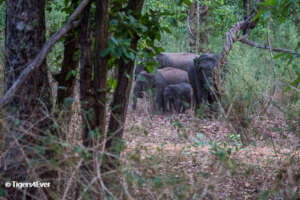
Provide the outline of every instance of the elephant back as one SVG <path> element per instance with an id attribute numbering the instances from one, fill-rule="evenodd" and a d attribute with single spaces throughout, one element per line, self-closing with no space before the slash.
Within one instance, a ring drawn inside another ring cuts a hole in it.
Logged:
<path id="1" fill-rule="evenodd" d="M 188 73 L 186 71 L 174 68 L 168 67 L 166 68 L 160 69 L 158 70 L 158 74 L 161 75 L 168 85 L 169 84 L 175 84 L 184 82 L 188 83 L 189 81 L 188 77 Z"/>
<path id="2" fill-rule="evenodd" d="M 199 56 L 197 54 L 187 53 L 162 53 L 156 57 L 160 65 L 160 68 L 164 68 L 169 67 L 180 69 L 186 71 L 188 71 L 190 67 L 192 67 L 194 64 L 194 59 Z"/>

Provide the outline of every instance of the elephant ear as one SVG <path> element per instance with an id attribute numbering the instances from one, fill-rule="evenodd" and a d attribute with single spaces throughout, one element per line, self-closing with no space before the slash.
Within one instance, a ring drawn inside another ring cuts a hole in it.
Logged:
<path id="1" fill-rule="evenodd" d="M 145 71 L 144 71 L 140 73 L 140 78 L 141 76 L 142 81 L 146 82 L 148 84 L 152 84 L 154 81 L 154 76 L 151 74 Z"/>

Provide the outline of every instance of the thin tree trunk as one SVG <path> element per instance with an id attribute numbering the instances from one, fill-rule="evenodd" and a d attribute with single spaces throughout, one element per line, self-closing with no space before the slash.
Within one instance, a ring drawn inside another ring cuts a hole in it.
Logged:
<path id="1" fill-rule="evenodd" d="M 97 109 L 99 109 L 99 130 L 101 135 L 105 135 L 106 117 L 106 104 L 107 82 L 107 73 L 108 67 L 107 62 L 107 58 L 102 58 L 100 55 L 101 51 L 106 50 L 108 43 L 108 39 L 109 15 L 108 11 L 109 5 L 109 0 L 97 0 L 96 3 L 96 33 L 95 37 L 94 58 L 95 79 L 94 86 L 95 92 L 97 93 L 96 97 L 98 102 L 97 105 Z"/>
<path id="2" fill-rule="evenodd" d="M 199 1 L 197 0 L 195 1 L 196 5 L 196 32 L 195 30 L 196 38 L 196 53 L 198 53 L 200 48 L 200 43 L 199 39 L 200 41 L 199 33 L 200 29 L 199 31 L 200 27 L 200 8 Z"/>
<path id="3" fill-rule="evenodd" d="M 42 137 L 46 136 L 47 130 L 50 124 L 49 115 L 51 112 L 51 91 L 48 79 L 46 62 L 44 61 L 42 65 L 31 74 L 19 90 L 18 89 L 7 106 L 7 117 L 6 146 L 7 152 L 0 170 L 1 174 L 1 181 L 7 181 L 30 182 L 39 178 L 50 178 L 45 173 L 39 174 L 33 163 L 29 164 L 29 160 L 35 160 L 39 159 L 39 163 L 47 162 L 51 157 L 51 153 L 47 149 Z M 30 0 L 24 1 L 22 0 L 6 1 L 6 19 L 5 42 L 6 57 L 5 72 L 5 90 L 7 91 L 13 84 L 27 65 L 32 61 L 39 52 L 45 42 L 45 17 L 44 12 L 45 4 L 45 0 Z M 22 199 L 24 191 L 11 187 L 8 191 L 8 199 Z M 45 197 L 45 193 L 40 189 L 29 189 L 30 195 L 40 198 Z M 41 156 L 36 154 L 34 149 L 37 144 L 46 152 Z M 30 196 L 25 195 L 26 199 L 30 199 Z M 51 174 L 54 179 L 56 177 Z"/>
<path id="4" fill-rule="evenodd" d="M 82 22 L 80 38 L 80 49 L 81 53 L 80 64 L 80 77 L 81 111 L 84 125 L 83 136 L 83 142 L 85 146 L 92 147 L 98 143 L 103 141 L 105 132 L 106 120 L 106 104 L 107 74 L 107 59 L 100 56 L 101 51 L 107 48 L 108 34 L 108 25 L 109 21 L 108 14 L 108 0 L 103 0 L 101 1 L 97 1 L 96 6 L 96 34 L 94 52 L 94 64 L 91 63 L 91 46 L 90 29 L 89 10 L 86 9 L 82 18 Z M 96 135 L 101 136 L 100 138 L 91 138 L 88 133 L 94 131 Z"/>
<path id="5" fill-rule="evenodd" d="M 95 39 L 93 57 L 93 65 L 92 62 L 91 44 L 90 15 L 90 6 L 85 10 L 82 17 L 80 39 L 80 50 L 81 54 L 80 61 L 80 90 L 81 112 L 83 123 L 83 130 L 82 137 L 84 146 L 89 147 L 92 156 L 82 166 L 81 174 L 85 176 L 84 180 L 88 180 L 87 185 L 92 181 L 92 176 L 102 176 L 99 174 L 100 166 L 99 159 L 101 151 L 101 143 L 103 143 L 104 145 L 106 121 L 106 104 L 107 82 L 107 58 L 103 58 L 100 56 L 102 51 L 107 48 L 108 40 L 109 12 L 108 14 L 109 0 L 96 0 L 95 25 Z"/>
<path id="6" fill-rule="evenodd" d="M 74 89 L 76 77 L 76 74 L 71 72 L 75 72 L 77 70 L 79 58 L 75 55 L 79 50 L 78 40 L 76 32 L 80 29 L 75 29 L 73 30 L 67 34 L 64 43 L 64 57 L 61 68 L 61 72 L 56 76 L 55 77 L 58 83 L 57 98 L 57 105 L 60 110 L 64 108 L 66 98 L 73 98 Z M 65 108 L 69 110 L 69 107 Z"/>
<path id="7" fill-rule="evenodd" d="M 214 11 L 214 2 L 215 1 L 211 0 L 211 5 L 212 13 L 211 11 L 212 21 L 213 26 L 215 22 Z"/>
<path id="8" fill-rule="evenodd" d="M 54 77 L 57 82 L 57 92 L 56 105 L 58 110 L 57 114 L 60 127 L 63 128 L 63 132 L 68 133 L 69 125 L 73 115 L 73 110 L 72 106 L 74 101 L 74 91 L 76 80 L 76 73 L 75 73 L 78 69 L 79 56 L 76 55 L 79 50 L 79 42 L 77 34 L 80 30 L 77 28 L 71 31 L 66 35 L 64 43 L 64 56 L 62 64 L 60 73 Z M 60 135 L 61 138 L 67 138 L 67 135 L 63 134 L 65 135 Z"/>
<path id="9" fill-rule="evenodd" d="M 120 156 L 122 149 L 123 141 L 122 143 L 124 129 L 124 125 L 126 121 L 126 117 L 129 99 L 130 92 L 133 78 L 134 61 L 130 61 L 126 63 L 124 60 L 119 60 L 119 65 L 118 80 L 116 88 L 113 97 L 113 101 L 110 106 L 111 108 L 111 114 L 108 129 L 106 146 L 106 150 L 109 154 L 115 156 L 107 156 L 108 161 L 107 165 L 103 166 L 103 170 L 115 169 L 120 165 L 119 161 L 116 157 Z M 141 11 L 143 6 L 144 0 L 130 0 L 127 7 L 126 12 L 130 10 L 133 11 L 134 17 L 138 18 L 141 14 Z M 138 37 L 136 32 L 131 38 L 131 49 L 136 50 L 137 48 Z"/>
<path id="10" fill-rule="evenodd" d="M 189 27 L 189 36 L 190 52 L 192 53 L 196 53 L 197 51 L 197 44 L 196 46 L 197 40 L 197 29 L 195 25 L 197 24 L 196 11 L 197 13 L 197 1 L 195 0 L 191 5 L 189 13 L 189 21 L 188 19 Z"/>
<path id="11" fill-rule="evenodd" d="M 209 43 L 208 39 L 209 33 L 209 28 L 208 22 L 209 24 L 208 17 L 208 13 L 209 7 L 203 3 L 203 0 L 202 1 L 199 6 L 199 31 L 198 29 L 199 35 L 199 41 L 198 52 L 204 53 L 209 51 L 209 46 L 208 48 Z"/>
<path id="12" fill-rule="evenodd" d="M 81 112 L 83 123 L 83 134 L 82 132 L 83 144 L 86 146 L 92 146 L 92 138 L 89 137 L 89 131 L 96 126 L 96 115 L 91 107 L 95 104 L 92 91 L 92 84 L 93 86 L 92 78 L 92 74 L 91 51 L 91 40 L 90 35 L 91 37 L 90 22 L 90 3 L 84 10 L 82 15 L 82 19 L 80 29 L 81 29 L 80 34 L 80 96 Z"/>
<path id="13" fill-rule="evenodd" d="M 249 16 L 250 12 L 250 4 L 249 0 L 243 0 L 244 7 L 245 13 L 245 19 Z"/>
<path id="14" fill-rule="evenodd" d="M 189 16 L 189 20 L 190 40 L 190 52 L 195 53 L 203 52 L 207 52 L 208 50 L 208 37 L 209 31 L 207 27 L 208 27 L 208 6 L 201 3 L 197 0 L 195 0 L 192 4 L 190 8 Z"/>

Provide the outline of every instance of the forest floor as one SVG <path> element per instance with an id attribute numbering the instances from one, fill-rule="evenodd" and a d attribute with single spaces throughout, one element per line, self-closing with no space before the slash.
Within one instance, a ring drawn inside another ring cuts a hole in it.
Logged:
<path id="1" fill-rule="evenodd" d="M 127 159 L 133 158 L 132 170 L 141 176 L 155 183 L 159 182 L 160 187 L 155 187 L 155 184 L 147 185 L 145 180 L 143 187 L 135 187 L 135 199 L 296 199 L 300 197 L 300 164 L 299 139 L 288 132 L 288 127 L 279 114 L 271 117 L 256 117 L 248 131 L 254 141 L 248 147 L 242 148 L 239 138 L 233 131 L 227 121 L 218 119 L 200 119 L 196 117 L 189 111 L 184 114 L 173 114 L 155 115 L 149 114 L 147 105 L 143 102 L 134 112 L 129 108 L 125 132 L 127 147 L 125 154 Z M 174 176 L 182 180 L 175 183 L 169 181 Z M 185 190 L 179 189 L 185 186 Z"/>

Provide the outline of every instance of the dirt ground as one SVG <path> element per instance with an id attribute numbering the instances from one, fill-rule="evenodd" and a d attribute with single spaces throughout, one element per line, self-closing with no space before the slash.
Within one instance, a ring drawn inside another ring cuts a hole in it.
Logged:
<path id="1" fill-rule="evenodd" d="M 245 148 L 231 136 L 235 134 L 226 120 L 218 119 L 198 119 L 190 110 L 184 114 L 174 114 L 154 115 L 150 114 L 148 105 L 142 101 L 135 112 L 129 108 L 125 133 L 125 139 L 127 143 L 126 155 L 130 156 L 138 151 L 142 153 L 135 166 L 137 171 L 146 176 L 142 169 L 151 168 L 153 174 L 165 177 L 169 174 L 175 173 L 182 174 L 189 179 L 185 183 L 191 186 L 183 199 L 300 199 L 300 168 L 299 139 L 289 132 L 287 126 L 280 116 L 275 115 L 272 119 L 257 117 L 253 122 L 253 126 L 249 132 L 252 136 L 253 142 Z M 136 199 L 158 199 L 157 194 L 149 189 L 145 191 L 136 190 Z M 145 164 L 150 157 L 159 160 L 160 169 Z M 167 189 L 159 192 L 161 196 L 166 192 L 167 199 L 174 199 Z M 214 141 L 220 148 L 213 149 Z"/>

